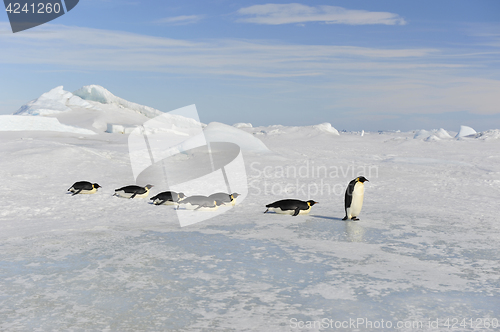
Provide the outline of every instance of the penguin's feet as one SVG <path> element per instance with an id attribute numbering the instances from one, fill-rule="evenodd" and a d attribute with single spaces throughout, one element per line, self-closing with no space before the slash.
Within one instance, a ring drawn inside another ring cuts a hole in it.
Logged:
<path id="1" fill-rule="evenodd" d="M 349 218 L 346 216 L 341 220 L 347 220 Z"/>
<path id="2" fill-rule="evenodd" d="M 351 217 L 353 218 L 351 220 L 355 221 L 359 221 L 359 218 L 355 217 Z"/>

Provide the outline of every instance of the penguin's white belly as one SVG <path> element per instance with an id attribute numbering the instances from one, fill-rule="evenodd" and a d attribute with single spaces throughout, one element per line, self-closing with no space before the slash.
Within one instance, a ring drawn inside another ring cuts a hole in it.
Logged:
<path id="1" fill-rule="evenodd" d="M 268 208 L 269 213 L 270 212 L 274 212 L 278 214 L 293 215 L 295 212 L 295 210 L 281 210 L 281 208 L 273 208 L 272 207 Z M 311 207 L 310 207 L 306 210 L 300 210 L 299 215 L 304 215 L 309 213 L 311 209 Z"/>
<path id="2" fill-rule="evenodd" d="M 213 207 L 199 207 L 199 205 L 188 203 L 184 203 L 186 204 L 180 204 L 179 207 L 181 207 L 184 209 L 188 210 L 205 211 L 214 211 L 218 209 L 218 206 L 216 205 Z"/>
<path id="3" fill-rule="evenodd" d="M 94 194 L 97 190 L 98 189 L 94 188 L 91 190 L 83 190 L 79 193 L 82 194 Z"/>
<path id="4" fill-rule="evenodd" d="M 177 205 L 178 203 L 171 201 L 166 201 L 160 205 L 173 205 Z M 161 204 L 159 204 L 159 203 L 163 201 L 159 199 L 155 199 L 153 202 L 154 204 L 159 205 Z"/>
<path id="5" fill-rule="evenodd" d="M 114 193 L 120 197 L 127 198 L 131 198 L 131 196 L 133 196 L 133 193 L 127 193 L 123 191 L 118 191 Z M 146 193 L 142 194 L 137 194 L 133 197 L 135 198 L 146 198 L 148 196 L 149 192 L 148 190 Z"/>
<path id="6" fill-rule="evenodd" d="M 197 208 L 199 206 L 197 205 L 193 205 L 190 203 L 182 203 L 184 204 L 179 204 L 178 208 L 182 208 L 188 210 L 193 210 Z"/>
<path id="7" fill-rule="evenodd" d="M 97 188 L 93 188 L 92 190 L 81 190 L 79 194 L 94 194 L 97 190 Z M 76 190 L 72 188 L 69 191 L 73 193 L 77 192 L 79 190 Z"/>
<path id="8" fill-rule="evenodd" d="M 361 211 L 363 203 L 364 195 L 364 185 L 361 183 L 357 183 L 352 194 L 352 199 L 351 204 L 349 208 L 347 208 L 347 214 L 349 218 L 356 217 L 358 216 Z"/>
<path id="9" fill-rule="evenodd" d="M 197 211 L 214 211 L 218 209 L 219 207 L 220 206 L 216 206 L 212 207 L 202 207 L 196 210 Z"/>

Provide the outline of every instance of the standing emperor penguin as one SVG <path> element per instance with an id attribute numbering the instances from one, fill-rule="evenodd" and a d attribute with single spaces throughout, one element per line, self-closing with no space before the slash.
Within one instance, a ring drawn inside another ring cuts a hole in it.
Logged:
<path id="1" fill-rule="evenodd" d="M 345 209 L 346 215 L 342 220 L 359 220 L 357 217 L 361 211 L 363 203 L 364 195 L 364 182 L 369 180 L 362 176 L 356 178 L 350 182 L 346 190 L 345 195 Z"/>

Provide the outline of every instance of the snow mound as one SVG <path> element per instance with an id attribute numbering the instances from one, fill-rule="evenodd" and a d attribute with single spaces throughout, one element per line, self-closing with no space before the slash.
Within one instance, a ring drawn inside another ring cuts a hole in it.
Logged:
<path id="1" fill-rule="evenodd" d="M 311 127 L 321 132 L 323 132 L 336 135 L 340 135 L 338 131 L 329 123 L 321 123 L 323 124 L 314 125 Z"/>
<path id="2" fill-rule="evenodd" d="M 477 134 L 477 133 L 473 128 L 466 126 L 462 125 L 459 131 L 455 137 L 455 138 L 459 138 L 468 136 Z"/>
<path id="3" fill-rule="evenodd" d="M 488 130 L 484 132 L 479 133 L 476 137 L 479 139 L 483 140 L 496 139 L 500 139 L 500 129 L 496 129 L 492 130 Z"/>
<path id="4" fill-rule="evenodd" d="M 442 128 L 439 129 L 439 130 L 435 132 L 435 135 L 440 138 L 442 139 L 451 138 L 453 137 L 447 132 L 447 131 Z"/>
<path id="5" fill-rule="evenodd" d="M 233 127 L 240 128 L 251 128 L 253 127 L 251 123 L 237 123 L 233 125 Z"/>
<path id="6" fill-rule="evenodd" d="M 135 126 L 130 126 L 118 124 L 107 123 L 106 133 L 112 133 L 129 134 L 137 127 Z"/>
<path id="7" fill-rule="evenodd" d="M 63 86 L 59 86 L 43 94 L 38 98 L 27 103 L 14 113 L 14 115 L 46 115 L 57 114 L 63 112 L 72 111 L 71 107 L 94 108 L 91 104 L 87 102 L 78 96 L 76 96 L 70 92 L 63 90 Z"/>
<path id="8" fill-rule="evenodd" d="M 243 151 L 252 152 L 263 153 L 267 153 L 271 152 L 265 145 L 262 141 L 250 134 L 237 128 L 231 126 L 216 122 L 211 122 L 204 130 L 204 134 L 207 141 L 212 142 L 229 142 L 237 144 Z"/>
<path id="9" fill-rule="evenodd" d="M 274 125 L 266 127 L 262 127 L 258 128 L 258 131 L 254 132 L 254 135 L 264 135 L 269 136 L 286 134 L 287 135 L 292 135 L 297 137 L 301 136 L 309 137 L 316 136 L 319 134 L 323 134 L 339 136 L 339 132 L 329 123 L 323 123 L 318 125 L 306 126 L 291 126 L 289 127 L 281 125 Z"/>
<path id="10" fill-rule="evenodd" d="M 157 121 L 166 129 L 174 131 L 186 131 L 193 130 L 197 131 L 201 128 L 205 128 L 207 125 L 200 122 L 192 118 L 176 114 L 162 113 L 162 116 L 154 119 Z"/>
<path id="11" fill-rule="evenodd" d="M 450 139 L 452 138 L 447 131 L 442 128 L 438 129 L 440 130 L 434 130 L 430 131 L 424 130 L 420 130 L 416 132 L 413 138 L 416 139 L 422 139 L 426 141 L 438 141 L 442 139 Z"/>
<path id="12" fill-rule="evenodd" d="M 60 123 L 57 118 L 49 117 L 34 117 L 15 115 L 0 115 L 0 131 L 46 131 L 65 132 L 88 135 L 95 135 L 95 132 L 86 129 L 65 125 Z"/>
<path id="13" fill-rule="evenodd" d="M 424 140 L 426 141 L 439 141 L 441 140 L 438 136 L 431 134 L 433 135 L 431 135 Z"/>
<path id="14" fill-rule="evenodd" d="M 431 136 L 433 134 L 429 131 L 425 130 L 420 130 L 416 132 L 413 138 L 416 139 L 425 139 Z"/>
<path id="15" fill-rule="evenodd" d="M 142 127 L 142 133 L 150 135 L 153 134 L 160 134 L 164 133 L 177 135 L 180 136 L 195 136 L 201 133 L 202 129 L 206 127 L 207 125 L 200 122 L 193 118 L 177 114 L 166 113 L 162 113 L 162 115 L 149 120 L 142 124 L 135 125 L 135 127 L 140 126 Z M 129 133 L 125 125 L 123 132 L 118 123 L 112 124 L 108 124 L 108 128 L 107 132 L 118 133 Z M 133 127 L 131 131 L 133 131 Z"/>
<path id="16" fill-rule="evenodd" d="M 104 104 L 112 104 L 120 106 L 134 111 L 144 115 L 149 118 L 153 118 L 163 114 L 163 112 L 150 107 L 131 102 L 121 98 L 114 95 L 109 91 L 103 87 L 98 85 L 89 85 L 81 88 L 73 92 L 73 94 L 80 97 L 85 100 L 95 101 Z"/>
<path id="17" fill-rule="evenodd" d="M 284 134 L 287 132 L 283 129 L 287 127 L 285 127 L 280 125 L 272 125 L 254 133 L 254 135 L 277 135 Z"/>

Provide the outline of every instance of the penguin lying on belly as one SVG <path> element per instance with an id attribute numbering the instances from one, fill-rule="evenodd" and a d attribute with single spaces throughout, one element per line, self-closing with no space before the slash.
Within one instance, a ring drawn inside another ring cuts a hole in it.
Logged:
<path id="1" fill-rule="evenodd" d="M 288 214 L 294 216 L 301 214 L 307 214 L 310 212 L 312 205 L 319 203 L 312 200 L 307 201 L 303 201 L 294 199 L 283 199 L 285 200 L 280 200 L 270 204 L 266 205 L 267 209 L 264 213 L 271 211 L 280 214 Z"/>
<path id="2" fill-rule="evenodd" d="M 149 193 L 149 189 L 153 187 L 154 186 L 149 184 L 144 187 L 142 187 L 135 185 L 131 185 L 127 186 L 117 189 L 115 189 L 115 194 L 112 196 L 116 196 L 125 198 L 129 198 L 131 199 L 137 197 L 143 198 L 147 197 Z"/>
<path id="3" fill-rule="evenodd" d="M 159 194 L 149 199 L 153 201 L 153 204 L 158 205 L 163 205 L 161 204 L 170 205 L 174 205 L 183 200 L 183 199 L 187 197 L 182 193 L 177 193 L 173 191 L 166 191 L 166 192 L 159 193 Z"/>
<path id="4" fill-rule="evenodd" d="M 96 183 L 91 183 L 87 181 L 80 181 L 75 183 L 67 190 L 73 193 L 72 196 L 79 194 L 94 194 L 97 190 L 97 189 L 102 187 Z"/>
<path id="5" fill-rule="evenodd" d="M 210 196 L 207 196 L 211 199 L 222 201 L 224 204 L 228 204 L 235 205 L 236 202 L 235 201 L 238 196 L 240 196 L 241 195 L 237 193 L 229 194 L 220 192 L 220 193 L 211 194 Z"/>
<path id="6" fill-rule="evenodd" d="M 224 205 L 222 201 L 200 195 L 196 195 L 194 196 L 190 196 L 178 202 L 178 210 L 181 206 L 187 210 L 208 211 L 212 211 L 217 210 L 219 206 Z"/>
<path id="7" fill-rule="evenodd" d="M 368 181 L 365 177 L 361 176 L 356 178 L 350 182 L 346 190 L 345 195 L 345 208 L 346 216 L 341 220 L 359 220 L 357 217 L 361 211 L 363 203 L 364 195 L 364 182 Z"/>

